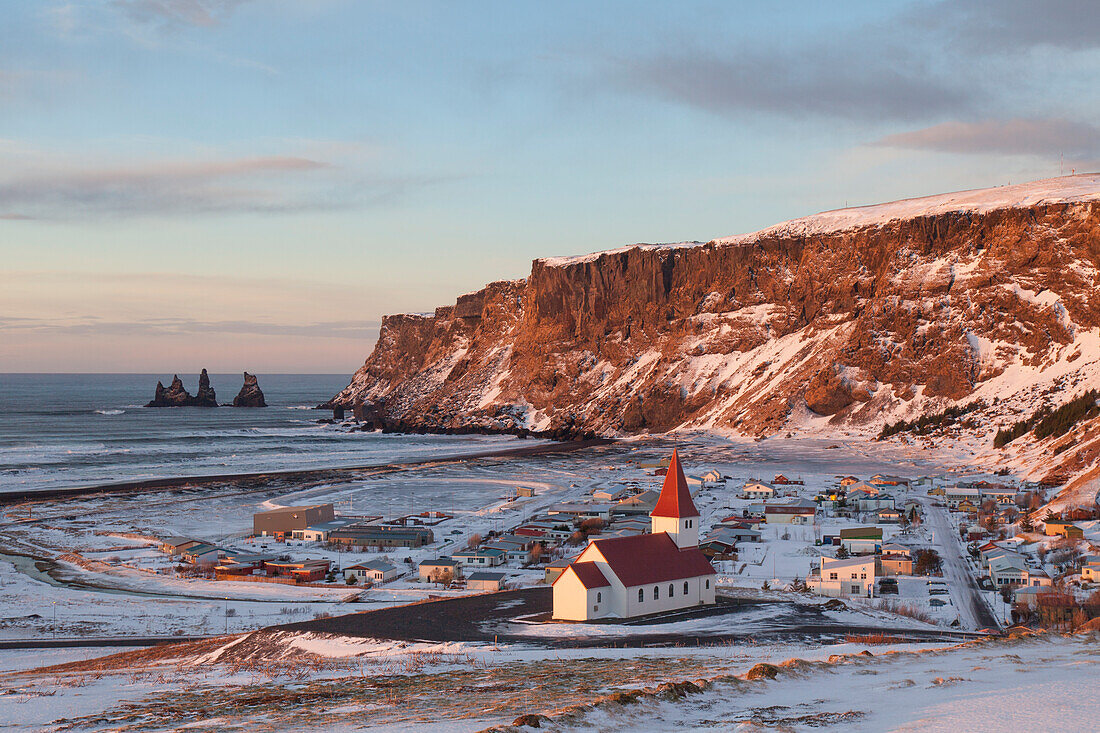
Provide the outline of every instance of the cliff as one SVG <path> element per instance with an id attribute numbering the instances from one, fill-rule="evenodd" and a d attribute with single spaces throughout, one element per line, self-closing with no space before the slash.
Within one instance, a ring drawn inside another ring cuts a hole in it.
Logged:
<path id="1" fill-rule="evenodd" d="M 325 405 L 367 406 L 390 428 L 429 430 L 547 430 L 565 433 L 589 429 L 608 435 L 698 427 L 762 436 L 793 430 L 876 432 L 882 423 L 980 399 L 998 406 L 982 414 L 988 431 L 1054 389 L 1070 392 L 1096 380 L 1100 369 L 1100 175 L 1086 175 L 823 213 L 750 234 L 707 242 L 634 246 L 583 256 L 536 260 L 526 280 L 493 283 L 430 315 L 387 316 L 374 350 L 348 386 Z"/>

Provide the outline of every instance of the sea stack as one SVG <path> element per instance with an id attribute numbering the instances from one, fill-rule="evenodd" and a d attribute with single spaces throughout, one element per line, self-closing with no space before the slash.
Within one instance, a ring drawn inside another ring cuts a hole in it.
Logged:
<path id="1" fill-rule="evenodd" d="M 234 399 L 232 403 L 233 407 L 267 407 L 264 395 L 258 384 L 257 376 L 244 371 L 244 382 L 242 387 L 238 394 Z"/>
<path id="2" fill-rule="evenodd" d="M 207 371 L 203 369 L 200 374 L 198 395 L 193 396 L 188 393 L 178 375 L 174 375 L 173 379 L 169 387 L 165 388 L 161 382 L 157 383 L 154 399 L 144 406 L 149 407 L 181 407 L 190 406 L 213 407 L 217 406 L 215 391 L 211 388 Z"/>
<path id="3" fill-rule="evenodd" d="M 211 386 L 207 371 L 204 367 L 200 372 L 198 392 L 191 404 L 194 406 L 207 407 L 217 407 L 216 393 Z"/>

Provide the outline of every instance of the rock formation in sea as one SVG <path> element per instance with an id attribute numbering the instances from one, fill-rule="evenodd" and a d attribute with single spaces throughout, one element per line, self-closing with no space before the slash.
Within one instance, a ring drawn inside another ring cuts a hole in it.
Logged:
<path id="1" fill-rule="evenodd" d="M 244 371 L 244 382 L 242 387 L 238 394 L 234 399 L 232 405 L 235 407 L 267 407 L 264 395 L 258 384 L 257 376 Z"/>
<path id="2" fill-rule="evenodd" d="M 200 374 L 198 395 L 193 396 L 185 389 L 182 380 L 175 374 L 169 387 L 165 388 L 161 381 L 157 383 L 154 399 L 144 406 L 149 407 L 181 407 L 190 406 L 217 407 L 216 394 L 210 384 L 207 370 L 203 369 Z"/>
<path id="3" fill-rule="evenodd" d="M 193 406 L 210 407 L 218 407 L 215 390 L 210 385 L 210 381 L 207 371 L 204 367 L 200 372 L 198 392 L 193 401 Z"/>

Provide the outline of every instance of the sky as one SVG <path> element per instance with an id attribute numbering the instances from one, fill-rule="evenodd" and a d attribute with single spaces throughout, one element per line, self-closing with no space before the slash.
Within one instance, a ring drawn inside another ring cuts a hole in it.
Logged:
<path id="1" fill-rule="evenodd" d="M 0 0 L 0 372 L 323 372 L 352 372 L 368 356 L 383 314 L 429 311 L 491 281 L 525 277 L 534 258 L 591 252 L 631 243 L 714 239 L 828 209 L 1100 169 L 1100 15 L 1092 0 L 801 2 L 441 2 L 349 0 Z"/>

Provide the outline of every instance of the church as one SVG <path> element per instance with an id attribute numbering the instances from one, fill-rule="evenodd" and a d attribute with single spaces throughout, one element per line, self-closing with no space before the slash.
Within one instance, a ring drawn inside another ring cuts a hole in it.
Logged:
<path id="1" fill-rule="evenodd" d="M 651 515 L 651 534 L 607 539 L 595 539 L 553 583 L 553 618 L 558 620 L 587 621 L 609 618 L 627 618 L 715 603 L 715 570 L 698 547 L 700 515 L 694 504 L 677 453 L 674 449 L 659 498 Z"/>

